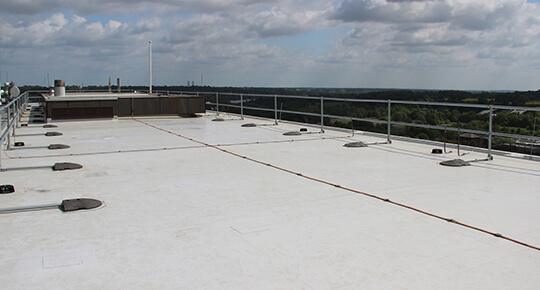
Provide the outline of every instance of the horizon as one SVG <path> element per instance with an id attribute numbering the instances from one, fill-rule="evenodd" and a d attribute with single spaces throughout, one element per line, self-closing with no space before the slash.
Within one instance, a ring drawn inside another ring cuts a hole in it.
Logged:
<path id="1" fill-rule="evenodd" d="M 176 87 L 199 88 L 224 88 L 247 89 L 253 88 L 254 89 L 302 89 L 307 90 L 311 89 L 328 90 L 334 90 L 338 89 L 343 90 L 368 90 L 383 91 L 388 90 L 433 91 L 453 91 L 476 92 L 531 92 L 540 91 L 540 89 L 523 90 L 501 89 L 496 90 L 480 89 L 468 90 L 464 89 L 426 88 L 401 88 L 397 87 L 393 88 L 389 87 L 388 88 L 378 87 L 319 87 L 291 86 L 287 87 L 273 86 L 230 86 L 196 85 L 184 85 L 178 84 L 174 85 L 167 84 L 163 85 L 153 85 L 153 89 L 161 87 Z M 83 88 L 96 87 L 106 89 L 108 88 L 108 84 L 85 84 Z M 142 87 L 143 88 L 148 88 L 148 84 L 135 84 L 125 85 L 121 84 L 121 88 L 131 87 L 136 88 Z M 35 87 L 33 86 L 47 88 L 47 86 L 36 84 L 27 84 L 19 85 L 15 82 L 15 86 L 20 87 Z M 76 84 L 66 84 L 66 87 L 80 87 Z M 111 84 L 111 88 L 116 88 L 117 84 Z M 54 85 L 49 86 L 54 88 Z M 54 83 L 54 79 L 53 81 L 50 83 Z"/>

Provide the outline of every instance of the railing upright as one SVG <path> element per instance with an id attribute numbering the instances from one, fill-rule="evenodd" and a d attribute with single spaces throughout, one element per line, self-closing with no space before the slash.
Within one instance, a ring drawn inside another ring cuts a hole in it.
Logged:
<path id="1" fill-rule="evenodd" d="M 387 140 L 388 144 L 390 144 L 392 143 L 391 138 L 391 101 L 392 100 L 388 99 L 388 107 L 387 112 L 388 110 L 387 127 Z"/>
<path id="2" fill-rule="evenodd" d="M 323 133 L 325 132 L 324 129 L 324 98 L 322 95 L 320 99 L 321 107 L 321 114 L 320 118 L 321 118 L 320 122 L 321 126 L 321 131 L 319 132 Z"/>
<path id="3" fill-rule="evenodd" d="M 488 141 L 488 154 L 487 158 L 490 160 L 493 160 L 493 157 L 491 153 L 492 147 L 492 138 L 493 128 L 492 130 L 493 122 L 493 108 L 490 104 L 489 109 L 489 122 Z"/>
<path id="4" fill-rule="evenodd" d="M 216 115 L 219 116 L 219 93 L 216 92 Z"/>
<path id="5" fill-rule="evenodd" d="M 240 98 L 241 114 L 241 120 L 244 120 L 244 107 L 243 94 L 240 94 Z"/>
<path id="6" fill-rule="evenodd" d="M 7 126 L 6 130 L 11 130 L 11 124 L 12 123 L 11 118 L 11 105 L 8 105 L 7 110 Z M 10 142 L 11 144 L 10 136 L 10 132 L 8 131 L 7 134 L 7 145 L 6 150 L 10 150 Z"/>
<path id="7" fill-rule="evenodd" d="M 277 96 L 275 93 L 274 98 L 274 109 L 275 121 L 275 125 L 278 125 L 278 119 L 277 115 L 278 117 L 277 110 Z"/>

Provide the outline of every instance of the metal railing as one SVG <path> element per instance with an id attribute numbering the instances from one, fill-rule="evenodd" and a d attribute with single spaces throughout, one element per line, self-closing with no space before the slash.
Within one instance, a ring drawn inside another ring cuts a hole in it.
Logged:
<path id="1" fill-rule="evenodd" d="M 10 136 L 15 136 L 15 131 L 18 125 L 20 118 L 26 107 L 30 95 L 27 91 L 0 108 L 0 118 L 1 130 L 0 145 L 7 139 L 7 144 L 8 150 L 10 145 Z"/>
<path id="2" fill-rule="evenodd" d="M 0 127 L 1 129 L 0 146 L 6 141 L 6 149 L 9 150 L 11 145 L 11 136 L 15 136 L 16 129 L 19 124 L 20 118 L 25 109 L 29 99 L 30 95 L 27 91 L 0 108 Z M 1 166 L 1 154 L 0 156 L 0 168 Z"/>
<path id="3" fill-rule="evenodd" d="M 284 113 L 301 115 L 315 117 L 320 117 L 320 132 L 324 133 L 324 118 L 330 118 L 343 119 L 347 120 L 385 124 L 387 125 L 386 131 L 387 144 L 392 142 L 391 135 L 392 125 L 397 125 L 428 129 L 451 131 L 462 133 L 469 133 L 482 135 L 486 135 L 488 141 L 487 150 L 488 148 L 487 159 L 493 160 L 492 151 L 493 137 L 498 137 L 513 138 L 540 141 L 540 137 L 498 132 L 493 131 L 494 110 L 513 110 L 540 111 L 540 107 L 507 106 L 499 105 L 434 102 L 395 100 L 361 99 L 339 98 L 304 96 L 282 95 L 248 94 L 230 93 L 219 93 L 197 92 L 197 95 L 202 94 L 211 96 L 215 94 L 215 102 L 207 102 L 207 105 L 215 106 L 216 112 L 218 116 L 220 112 L 220 107 L 227 107 L 239 109 L 242 120 L 244 117 L 244 109 L 259 111 L 274 112 L 274 122 L 278 125 L 278 113 Z M 404 122 L 394 121 L 391 120 L 392 105 L 414 105 L 482 109 L 489 110 L 488 127 L 487 131 L 445 126 Z M 356 103 L 364 103 L 387 104 L 387 119 L 360 118 L 351 116 L 325 114 L 324 101 Z M 294 111 L 278 108 L 278 99 L 282 98 L 289 99 L 298 99 L 318 101 L 320 105 L 320 113 Z M 270 108 L 254 107 L 245 105 L 245 97 L 252 98 L 265 97 L 274 98 L 274 107 Z M 219 103 L 219 95 L 228 96 L 237 96 L 239 99 L 239 105 L 228 103 Z M 192 92 L 182 92 L 188 94 L 195 94 Z"/>
<path id="4" fill-rule="evenodd" d="M 152 91 L 156 94 L 177 94 L 203 96 L 207 98 L 206 104 L 213 106 L 218 116 L 222 107 L 239 109 L 241 118 L 244 119 L 245 110 L 249 110 L 274 113 L 274 126 L 279 124 L 278 116 L 284 113 L 320 118 L 320 132 L 324 134 L 325 118 L 343 119 L 345 120 L 386 124 L 386 143 L 392 143 L 391 135 L 392 125 L 397 125 L 420 128 L 469 133 L 487 136 L 488 160 L 492 159 L 492 147 L 493 137 L 513 138 L 540 141 L 540 136 L 531 136 L 498 132 L 493 131 L 494 110 L 515 110 L 540 111 L 540 107 L 509 106 L 480 104 L 435 102 L 395 100 L 365 99 L 337 98 L 325 97 L 285 95 L 251 94 L 212 92 L 186 91 Z M 393 105 L 404 105 L 450 107 L 478 109 L 489 110 L 488 131 L 446 126 L 395 121 L 391 119 Z M 325 102 L 364 103 L 386 105 L 387 115 L 386 119 L 362 118 L 352 116 L 336 115 L 325 113 Z M 8 104 L 0 108 L 0 116 L 2 133 L 0 145 L 7 139 L 7 149 L 10 145 L 10 135 L 14 136 L 18 121 L 30 97 L 30 92 L 26 92 Z M 278 108 L 278 99 L 294 99 L 315 101 L 321 107 L 319 112 L 303 112 Z M 245 103 L 258 97 L 267 98 L 273 98 L 273 107 L 260 107 L 246 106 Z M 220 96 L 234 97 L 237 104 L 226 102 L 220 102 Z"/>

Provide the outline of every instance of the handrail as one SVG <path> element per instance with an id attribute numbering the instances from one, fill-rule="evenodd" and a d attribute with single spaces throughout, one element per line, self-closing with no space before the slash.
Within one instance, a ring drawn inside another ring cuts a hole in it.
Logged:
<path id="1" fill-rule="evenodd" d="M 0 108 L 0 127 L 1 131 L 0 140 L 0 147 L 7 139 L 6 149 L 9 149 L 11 141 L 10 138 L 10 134 L 15 135 L 15 128 L 17 127 L 19 119 L 22 114 L 27 103 L 30 95 L 28 92 L 25 92 L 8 103 Z M 0 156 L 0 169 L 1 167 L 1 154 Z"/>
<path id="2" fill-rule="evenodd" d="M 218 115 L 220 111 L 220 106 L 240 109 L 241 117 L 244 118 L 244 109 L 269 112 L 274 112 L 275 124 L 278 124 L 278 112 L 299 115 L 315 117 L 320 117 L 321 132 L 324 132 L 324 118 L 333 118 L 376 123 L 381 124 L 387 124 L 388 143 L 391 143 L 391 125 L 397 125 L 429 129 L 442 130 L 486 135 L 488 139 L 488 159 L 492 159 L 491 151 L 492 139 L 494 136 L 510 138 L 514 138 L 540 141 L 540 137 L 498 132 L 493 132 L 493 126 L 494 110 L 517 110 L 540 111 L 540 107 L 530 107 L 497 105 L 441 102 L 413 101 L 401 100 L 361 99 L 327 97 L 317 96 L 277 95 L 273 94 L 243 93 L 216 92 L 202 91 L 162 91 L 154 90 L 153 94 L 180 94 L 210 97 L 211 101 L 215 97 L 215 102 L 207 101 L 205 104 L 215 106 Z M 489 110 L 489 130 L 485 131 L 445 126 L 393 121 L 391 119 L 391 106 L 395 104 L 405 105 L 438 106 L 482 109 Z M 324 102 L 332 102 L 366 103 L 383 104 L 387 103 L 388 117 L 385 119 L 363 118 L 348 116 L 343 116 L 324 113 Z M 296 99 L 317 101 L 320 105 L 320 112 L 303 112 L 278 108 L 278 99 Z M 255 98 L 253 97 L 274 98 L 274 108 L 245 106 L 246 98 Z M 0 109 L 0 113 L 5 111 L 8 108 L 12 108 L 15 114 L 11 113 L 11 118 L 19 116 L 21 110 L 15 110 L 15 107 L 20 108 L 22 100 L 27 103 L 30 91 L 23 94 Z M 14 122 L 7 121 L 9 126 L 5 126 L 2 122 L 2 133 L 1 142 L 4 142 L 6 138 L 14 127 Z M 219 101 L 219 96 L 227 96 L 238 97 L 240 104 L 223 103 Z"/>
<path id="3" fill-rule="evenodd" d="M 219 115 L 219 106 L 226 107 L 237 108 L 241 110 L 242 119 L 245 109 L 260 111 L 275 112 L 276 117 L 278 112 L 308 116 L 321 117 L 321 132 L 324 132 L 324 118 L 335 118 L 384 124 L 387 124 L 388 143 L 391 143 L 391 125 L 399 125 L 412 127 L 470 133 L 481 135 L 486 135 L 488 140 L 488 160 L 492 160 L 492 138 L 495 136 L 540 141 L 540 137 L 498 132 L 493 132 L 493 126 L 494 110 L 515 110 L 540 111 L 540 107 L 507 106 L 501 105 L 477 104 L 457 103 L 437 102 L 417 101 L 395 100 L 365 99 L 333 98 L 335 97 L 326 98 L 324 97 L 281 95 L 274 95 L 235 93 L 199 92 L 198 94 L 216 95 L 216 102 L 207 102 L 207 105 L 212 105 L 216 106 Z M 392 121 L 391 118 L 391 104 L 433 106 L 454 107 L 484 109 L 489 110 L 488 131 L 434 125 Z M 388 104 L 388 115 L 387 120 L 354 117 L 324 114 L 324 101 L 343 102 Z M 285 110 L 277 108 L 277 100 L 273 108 L 266 108 L 245 106 L 243 97 L 250 97 L 265 97 L 297 99 L 306 99 L 320 101 L 321 111 L 320 113 Z M 219 103 L 219 95 L 234 96 L 240 96 L 240 105 Z"/>

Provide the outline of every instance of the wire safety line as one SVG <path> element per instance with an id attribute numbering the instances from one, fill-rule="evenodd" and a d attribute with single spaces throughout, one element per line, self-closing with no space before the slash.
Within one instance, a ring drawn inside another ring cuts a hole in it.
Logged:
<path id="1" fill-rule="evenodd" d="M 198 146 L 167 147 L 157 148 L 134 149 L 122 150 L 102 151 L 82 153 L 70 153 L 60 154 L 44 155 L 22 156 L 14 157 L 16 156 L 10 156 L 5 150 L 5 155 L 10 159 L 25 159 L 40 158 L 59 157 L 82 156 L 125 153 L 150 152 L 154 151 L 187 149 L 204 148 L 210 146 L 209 144 L 205 145 L 202 144 Z M 226 147 L 231 146 L 256 145 L 295 142 L 310 141 L 315 141 L 335 139 L 346 138 L 350 136 L 345 137 L 326 137 L 320 138 L 298 139 L 280 140 L 262 141 L 248 142 L 232 143 L 216 144 L 212 146 Z"/>
<path id="2" fill-rule="evenodd" d="M 449 222 L 471 229 L 503 239 L 535 250 L 540 251 L 540 247 L 535 246 L 503 235 L 499 233 L 494 232 L 461 222 L 451 218 L 447 218 L 439 215 L 422 210 L 408 205 L 393 201 L 389 199 L 365 192 L 343 186 L 327 181 L 313 177 L 265 162 L 223 149 L 215 145 L 213 145 L 167 130 L 141 120 L 133 119 L 134 120 L 141 123 L 156 129 L 173 135 L 220 151 L 231 155 L 263 165 L 285 172 L 299 176 L 307 179 L 338 188 L 361 195 L 373 198 L 423 214 L 435 218 Z"/>

